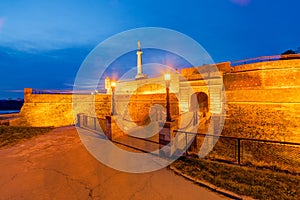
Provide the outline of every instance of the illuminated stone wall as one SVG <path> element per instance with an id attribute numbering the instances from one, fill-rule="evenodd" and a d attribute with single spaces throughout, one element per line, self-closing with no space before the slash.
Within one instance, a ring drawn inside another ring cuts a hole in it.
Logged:
<path id="1" fill-rule="evenodd" d="M 90 95 L 74 95 L 73 98 L 71 94 L 32 94 L 32 88 L 24 89 L 24 104 L 20 113 L 20 118 L 10 121 L 10 125 L 15 126 L 32 126 L 36 127 L 51 126 L 59 127 L 60 126 L 65 126 L 75 124 L 76 120 L 73 116 L 73 113 L 83 113 L 93 117 L 95 111 L 97 117 L 103 120 L 111 113 L 111 95 L 102 94 Z M 147 119 L 150 109 L 153 105 L 157 104 L 165 107 L 166 103 L 166 98 L 165 94 L 146 94 L 124 95 L 115 95 L 116 104 L 115 102 L 117 113 L 136 122 L 140 122 Z M 171 110 L 171 117 L 178 117 L 178 101 L 174 94 L 170 94 Z M 72 110 L 72 105 L 73 103 L 76 110 Z"/>
<path id="2" fill-rule="evenodd" d="M 143 123 L 150 119 L 147 119 L 149 115 L 151 108 L 155 105 L 159 105 L 163 107 L 163 113 L 160 113 L 160 109 L 155 110 L 153 111 L 156 116 L 160 119 L 161 115 L 165 115 L 166 101 L 166 95 L 164 94 L 138 94 L 140 95 L 135 95 L 127 96 L 128 97 L 125 99 L 129 98 L 129 102 L 126 100 L 122 100 L 122 98 L 127 97 L 125 96 L 120 96 L 118 99 L 118 106 L 117 110 L 119 110 L 122 112 L 120 113 L 125 118 L 129 120 L 129 119 L 137 123 Z M 177 96 L 176 98 L 175 94 L 171 93 L 170 96 L 170 112 L 172 119 L 177 118 L 179 114 L 178 101 Z"/>
<path id="3" fill-rule="evenodd" d="M 70 94 L 32 94 L 32 88 L 24 89 L 24 104 L 21 110 L 20 114 L 20 118 L 10 121 L 10 125 L 17 126 L 32 126 L 36 127 L 51 126 L 55 126 L 55 127 L 71 125 L 75 123 L 75 119 L 73 117 L 72 103 L 79 105 L 74 112 L 79 113 L 85 113 L 90 114 L 94 110 L 99 116 L 99 118 L 105 119 L 105 116 L 110 114 L 111 110 L 110 95 L 77 95 L 74 97 Z M 95 110 L 93 107 L 93 100 L 95 104 Z M 75 98 L 75 103 L 72 99 Z"/>
<path id="4" fill-rule="evenodd" d="M 300 142 L 300 79 L 296 77 L 300 77 L 300 60 L 278 60 L 280 61 L 264 62 L 231 67 L 229 63 L 221 63 L 216 65 L 222 75 L 226 93 L 226 120 L 224 129 L 222 134 L 240 137 L 246 137 L 264 139 L 268 139 Z M 210 110 L 212 111 L 216 104 L 211 100 L 217 98 L 219 92 L 217 87 L 209 93 L 205 81 L 202 79 L 208 76 L 204 73 L 200 75 L 195 68 L 182 69 L 182 74 L 186 80 L 180 82 L 181 104 L 185 106 L 183 110 L 188 110 L 191 97 L 186 95 L 184 91 L 187 85 L 192 85 L 194 92 L 203 92 L 207 94 L 210 100 Z M 211 84 L 217 86 L 218 83 Z"/>
<path id="5" fill-rule="evenodd" d="M 163 76 L 159 76 L 159 77 L 150 78 L 146 79 L 135 80 L 125 81 L 121 81 L 117 83 L 116 92 L 116 94 L 126 94 L 130 95 L 135 94 L 165 94 L 166 90 L 166 84 Z M 173 93 L 178 93 L 179 91 L 179 75 L 174 73 L 171 73 L 170 91 Z"/>
<path id="6" fill-rule="evenodd" d="M 224 82 L 226 90 L 227 110 L 227 118 L 225 128 L 222 134 L 230 135 L 263 139 L 268 139 L 300 142 L 300 78 L 296 78 L 300 76 L 300 60 L 278 60 L 280 61 L 264 62 L 233 67 L 230 73 L 224 75 Z"/>
<path id="7" fill-rule="evenodd" d="M 223 134 L 244 137 L 292 141 L 300 141 L 300 60 L 278 60 L 280 61 L 264 62 L 231 67 L 229 62 L 216 65 L 223 80 L 226 92 L 226 122 Z M 21 118 L 11 121 L 11 125 L 50 126 L 61 126 L 74 124 L 72 112 L 72 95 L 62 94 L 57 95 L 53 94 L 33 94 L 30 89 L 25 91 L 25 102 L 21 112 Z M 130 111 L 129 116 L 135 121 L 141 121 L 146 118 L 150 107 L 156 103 L 165 107 L 165 83 L 162 76 L 157 78 L 134 81 L 120 82 L 116 89 L 116 97 L 119 101 L 119 105 L 120 109 L 129 108 Z M 190 86 L 193 88 L 194 92 L 203 92 L 207 94 L 210 100 L 209 107 L 211 112 L 216 112 L 218 109 L 218 101 L 222 101 L 220 94 L 220 83 L 214 79 L 210 79 L 211 89 L 210 94 L 203 78 L 213 77 L 218 74 L 199 74 L 195 68 L 189 68 L 181 70 L 181 76 L 173 75 L 171 83 L 172 98 L 171 103 L 171 111 L 172 117 L 176 117 L 180 113 L 188 111 L 190 106 L 190 96 L 187 91 Z M 110 95 L 84 95 L 78 96 L 80 104 L 84 105 L 79 112 L 88 113 L 93 109 L 91 102 L 95 100 L 96 110 L 97 116 L 104 119 L 111 111 Z M 129 104 L 125 102 L 126 96 L 131 100 Z"/>

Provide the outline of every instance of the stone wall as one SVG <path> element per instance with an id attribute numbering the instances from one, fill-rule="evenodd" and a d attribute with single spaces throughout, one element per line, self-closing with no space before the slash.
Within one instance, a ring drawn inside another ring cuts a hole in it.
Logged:
<path id="1" fill-rule="evenodd" d="M 300 80 L 296 78 L 300 76 L 300 60 L 278 60 L 280 61 L 264 62 L 239 66 L 231 68 L 231 73 L 225 74 L 223 78 L 226 91 L 227 111 L 227 117 L 224 129 L 222 134 L 244 137 L 300 142 Z"/>
<path id="2" fill-rule="evenodd" d="M 115 91 L 116 94 L 130 94 L 128 95 L 135 94 L 165 94 L 166 90 L 166 83 L 164 79 L 164 76 L 160 76 L 158 77 L 150 78 L 137 80 L 121 81 L 117 82 L 117 85 Z M 179 74 L 175 73 L 170 73 L 171 76 L 170 89 L 173 93 L 178 93 L 179 91 Z"/>
<path id="3" fill-rule="evenodd" d="M 27 87 L 24 91 L 24 104 L 21 110 L 19 118 L 10 121 L 10 125 L 15 126 L 32 126 L 36 127 L 51 126 L 55 126 L 55 127 L 71 125 L 76 123 L 76 115 L 79 113 L 83 113 L 90 116 L 98 116 L 96 117 L 103 120 L 111 114 L 111 95 L 101 94 L 87 95 L 57 94 L 32 94 L 32 89 Z M 152 106 L 156 104 L 165 107 L 166 105 L 166 98 L 165 94 L 144 94 L 124 95 L 115 95 L 115 105 L 119 115 L 126 116 L 136 122 L 141 122 L 147 119 Z M 174 117 L 178 116 L 178 101 L 174 93 L 170 93 L 171 111 L 171 116 Z"/>
<path id="4" fill-rule="evenodd" d="M 282 60 L 267 62 L 263 62 L 238 66 L 234 67 L 230 67 L 230 63 L 221 63 L 216 65 L 220 72 L 225 87 L 226 101 L 226 119 L 224 128 L 222 134 L 240 137 L 289 141 L 295 141 L 300 142 L 300 79 L 300 64 L 300 60 Z M 210 110 L 212 111 L 218 105 L 217 100 L 220 93 L 220 83 L 210 81 L 210 92 L 205 79 L 211 76 L 210 80 L 215 80 L 212 73 L 202 73 L 201 68 L 205 69 L 206 65 L 202 67 L 183 69 L 181 73 L 185 79 L 180 82 L 180 87 L 181 103 L 184 110 L 188 110 L 191 96 L 186 95 L 185 89 L 191 86 L 195 92 L 203 92 L 207 94 L 210 100 Z M 220 96 L 219 100 L 223 101 Z"/>
<path id="5" fill-rule="evenodd" d="M 158 107 L 154 108 L 155 109 L 151 112 L 155 115 L 157 115 L 156 118 L 160 118 L 161 116 L 165 115 L 166 101 L 166 95 L 164 94 L 153 94 L 149 95 L 132 95 L 129 102 L 128 109 L 128 115 L 133 121 L 138 122 L 142 122 L 146 121 L 149 116 L 151 109 L 154 105 L 160 105 L 162 109 Z M 177 118 L 179 114 L 178 100 L 175 94 L 171 92 L 170 97 L 170 110 L 171 118 Z"/>
<path id="6" fill-rule="evenodd" d="M 17 126 L 35 126 L 33 127 L 42 126 L 62 126 L 69 125 L 74 123 L 72 112 L 72 95 L 66 94 L 61 94 L 57 95 L 53 94 L 32 94 L 32 89 L 28 88 L 24 88 L 24 103 L 20 113 L 20 118 L 15 119 L 10 121 L 10 125 Z"/>
<path id="7" fill-rule="evenodd" d="M 55 127 L 71 125 L 76 123 L 76 118 L 74 118 L 74 114 L 76 117 L 76 113 L 82 113 L 91 114 L 94 110 L 100 118 L 104 119 L 106 115 L 109 115 L 111 111 L 110 110 L 111 103 L 110 102 L 110 95 L 83 95 L 61 94 L 32 94 L 32 88 L 24 88 L 24 103 L 20 113 L 20 117 L 11 121 L 10 120 L 10 125 L 17 126 L 32 126 L 36 127 L 51 126 L 55 126 Z"/>
<path id="8" fill-rule="evenodd" d="M 226 93 L 226 122 L 223 134 L 245 137 L 291 141 L 300 141 L 300 78 L 300 60 L 282 60 L 267 62 L 263 62 L 232 67 L 228 63 L 221 63 L 216 65 L 220 72 L 213 71 L 205 72 L 202 67 L 183 69 L 180 75 L 172 75 L 171 88 L 171 113 L 173 118 L 179 114 L 188 111 L 191 102 L 190 87 L 196 92 L 203 92 L 207 94 L 209 99 L 209 107 L 211 112 L 218 112 L 219 108 L 224 100 L 221 95 L 221 80 L 224 84 Z M 73 124 L 75 123 L 72 112 L 72 102 L 77 108 L 76 113 L 85 113 L 93 115 L 94 110 L 99 118 L 104 119 L 111 111 L 111 95 L 80 95 L 74 96 L 66 94 L 32 94 L 32 89 L 24 89 L 25 102 L 21 112 L 21 118 L 11 121 L 11 125 L 48 126 L 61 126 Z M 116 89 L 116 100 L 118 104 L 117 110 L 122 111 L 118 114 L 126 115 L 125 111 L 131 111 L 127 113 L 133 121 L 140 122 L 146 119 L 150 109 L 155 103 L 165 107 L 165 83 L 162 76 L 153 79 L 149 79 L 119 83 Z M 221 75 L 222 79 L 216 79 L 217 75 Z M 213 86 L 209 90 L 207 83 Z M 209 83 L 204 80 L 209 78 Z M 204 73 L 199 74 L 199 70 Z"/>

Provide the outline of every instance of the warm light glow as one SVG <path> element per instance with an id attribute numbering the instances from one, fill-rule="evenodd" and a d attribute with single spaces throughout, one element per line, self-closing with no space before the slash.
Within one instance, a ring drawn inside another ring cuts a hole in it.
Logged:
<path id="1" fill-rule="evenodd" d="M 109 77 L 106 77 L 105 82 L 105 89 L 110 89 L 110 84 L 111 82 Z"/>
<path id="2" fill-rule="evenodd" d="M 164 75 L 164 77 L 166 81 L 170 81 L 171 79 L 171 75 L 167 73 L 167 74 Z"/>
<path id="3" fill-rule="evenodd" d="M 116 82 L 114 81 L 111 82 L 111 87 L 114 88 L 116 87 Z"/>

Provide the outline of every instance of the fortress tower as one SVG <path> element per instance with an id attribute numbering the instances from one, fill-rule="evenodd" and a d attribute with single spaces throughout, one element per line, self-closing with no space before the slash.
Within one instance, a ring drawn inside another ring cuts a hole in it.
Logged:
<path id="1" fill-rule="evenodd" d="M 137 58 L 137 74 L 135 78 L 137 79 L 135 80 L 147 78 L 147 75 L 145 74 L 143 74 L 142 67 L 142 54 L 143 52 L 141 50 L 141 44 L 139 40 L 138 43 Z"/>

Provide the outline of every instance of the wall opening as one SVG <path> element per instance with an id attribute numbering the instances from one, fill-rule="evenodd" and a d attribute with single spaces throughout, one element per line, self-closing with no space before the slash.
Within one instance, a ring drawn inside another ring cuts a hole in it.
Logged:
<path id="1" fill-rule="evenodd" d="M 209 123 L 209 107 L 208 96 L 206 93 L 202 92 L 198 92 L 191 95 L 190 106 L 190 112 L 196 112 L 199 117 L 199 123 L 198 127 L 197 132 L 202 133 L 206 133 L 208 129 Z M 198 151 L 199 149 L 198 145 L 196 144 L 201 144 L 200 140 L 199 142 L 197 141 L 201 138 L 199 138 L 196 136 L 193 141 L 189 149 L 193 151 Z"/>
<path id="2" fill-rule="evenodd" d="M 205 114 L 209 111 L 208 100 L 208 96 L 207 94 L 203 92 L 198 92 L 200 93 L 196 93 L 197 97 L 197 99 L 199 107 L 199 111 L 203 113 L 203 115 L 207 115 Z"/>
<path id="3" fill-rule="evenodd" d="M 192 94 L 190 100 L 190 111 L 196 111 L 204 113 L 207 113 L 209 111 L 209 107 L 208 96 L 206 93 L 202 92 L 199 92 Z"/>

